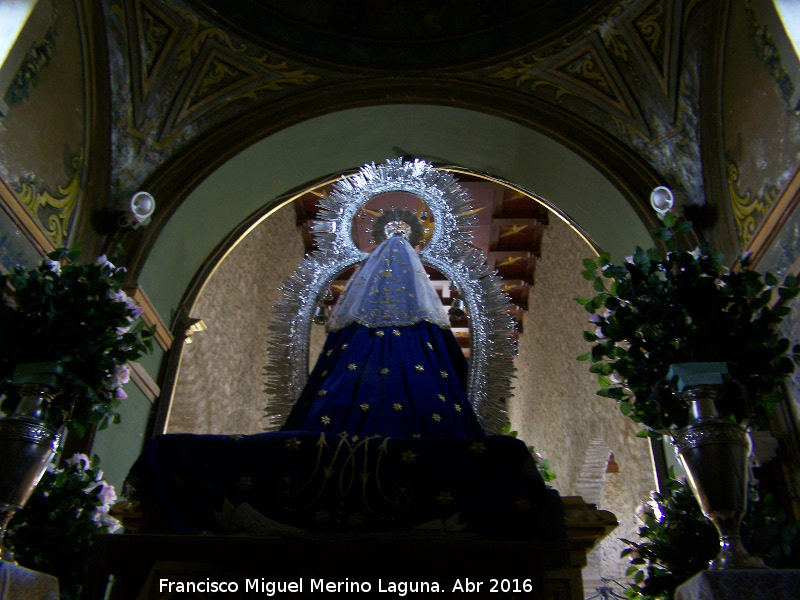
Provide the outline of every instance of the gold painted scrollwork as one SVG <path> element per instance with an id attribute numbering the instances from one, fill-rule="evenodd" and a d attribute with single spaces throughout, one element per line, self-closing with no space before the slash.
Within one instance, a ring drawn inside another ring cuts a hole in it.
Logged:
<path id="1" fill-rule="evenodd" d="M 640 19 L 636 21 L 636 27 L 643 39 L 647 44 L 653 56 L 661 58 L 664 52 L 664 34 L 663 27 L 661 22 L 664 15 L 664 4 L 656 3 L 652 8 L 651 12 L 643 14 Z"/>
<path id="2" fill-rule="evenodd" d="M 56 247 L 63 246 L 68 236 L 80 189 L 80 178 L 83 162 L 83 155 L 82 150 L 73 161 L 74 172 L 70 180 L 66 185 L 57 187 L 57 195 L 51 195 L 47 190 L 37 189 L 36 183 L 22 183 L 17 191 L 18 200 L 27 208 L 46 234 Z"/>
<path id="3" fill-rule="evenodd" d="M 267 53 L 256 56 L 248 54 L 247 45 L 234 43 L 227 32 L 217 27 L 212 27 L 200 19 L 190 11 L 171 5 L 171 8 L 190 24 L 189 31 L 178 49 L 178 70 L 186 68 L 201 51 L 207 40 L 212 39 L 257 65 L 281 76 L 238 97 L 256 100 L 256 92 L 261 90 L 280 91 L 284 84 L 302 85 L 318 80 L 320 76 L 308 73 L 301 69 L 290 71 L 286 61 L 273 62 Z M 232 68 L 216 64 L 211 77 L 221 79 L 225 76 L 224 70 Z"/>
<path id="4" fill-rule="evenodd" d="M 749 192 L 742 194 L 739 189 L 739 167 L 732 161 L 728 161 L 727 166 L 727 173 L 730 197 L 737 231 L 742 247 L 746 247 L 756 232 L 760 224 L 776 200 L 779 194 L 778 188 L 772 185 L 766 185 L 762 197 L 755 197 Z"/>

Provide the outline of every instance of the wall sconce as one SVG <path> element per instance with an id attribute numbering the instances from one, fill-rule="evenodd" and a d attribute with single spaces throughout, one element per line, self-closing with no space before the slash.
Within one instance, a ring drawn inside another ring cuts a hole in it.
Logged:
<path id="1" fill-rule="evenodd" d="M 135 229 L 148 224 L 155 209 L 155 200 L 152 195 L 146 192 L 140 191 L 133 194 L 129 200 L 120 202 L 120 209 L 122 213 L 119 217 L 118 224 L 122 227 L 131 227 Z"/>
<path id="2" fill-rule="evenodd" d="M 652 207 L 657 213 L 659 218 L 663 220 L 665 215 L 674 207 L 674 196 L 671 190 L 664 186 L 658 186 L 652 190 L 650 197 L 650 203 Z"/>

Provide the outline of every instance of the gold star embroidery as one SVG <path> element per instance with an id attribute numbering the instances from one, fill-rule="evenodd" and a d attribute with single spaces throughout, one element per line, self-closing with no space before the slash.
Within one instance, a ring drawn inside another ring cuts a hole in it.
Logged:
<path id="1" fill-rule="evenodd" d="M 440 371 L 440 374 L 442 378 L 447 379 L 448 377 L 448 373 L 445 371 Z"/>
<path id="2" fill-rule="evenodd" d="M 388 368 L 384 368 L 380 370 L 380 374 L 383 375 L 385 375 L 389 373 L 390 372 Z"/>
<path id="3" fill-rule="evenodd" d="M 330 349 L 326 352 L 326 356 L 330 356 L 332 354 L 333 350 L 334 349 Z"/>
<path id="4" fill-rule="evenodd" d="M 442 420 L 441 416 L 437 413 L 433 413 L 432 416 L 433 421 L 438 423 L 439 422 Z"/>
<path id="5" fill-rule="evenodd" d="M 344 350 L 348 347 L 348 344 L 346 343 L 341 345 L 341 349 Z"/>
<path id="6" fill-rule="evenodd" d="M 323 370 L 320 375 L 322 377 L 326 377 L 328 375 L 328 371 L 327 370 Z"/>
<path id="7" fill-rule="evenodd" d="M 347 365 L 347 369 L 351 371 L 355 371 L 357 369 L 357 365 L 352 363 Z"/>
<path id="8" fill-rule="evenodd" d="M 242 476 L 236 484 L 239 492 L 243 493 L 249 491 L 253 484 L 252 477 L 248 476 Z"/>
<path id="9" fill-rule="evenodd" d="M 417 439 L 421 438 L 421 434 L 417 433 L 416 434 L 412 434 L 412 438 Z"/>
<path id="10" fill-rule="evenodd" d="M 394 336 L 401 336 L 401 332 L 399 330 L 395 329 L 391 331 Z"/>
<path id="11" fill-rule="evenodd" d="M 449 491 L 442 491 L 437 499 L 440 504 L 444 506 L 449 506 L 455 500 Z"/>
<path id="12" fill-rule="evenodd" d="M 375 332 L 376 336 L 381 337 L 383 337 L 385 334 L 385 332 L 381 330 L 379 330 Z"/>
<path id="13" fill-rule="evenodd" d="M 446 402 L 446 397 L 442 394 L 438 394 L 438 398 L 443 402 Z"/>
<path id="14" fill-rule="evenodd" d="M 461 412 L 462 411 L 462 407 L 459 405 L 455 405 L 455 407 L 454 407 L 457 412 Z"/>
<path id="15" fill-rule="evenodd" d="M 480 455 L 484 453 L 486 450 L 486 448 L 484 444 L 480 442 L 475 442 L 470 446 L 470 451 L 474 454 Z"/>
<path id="16" fill-rule="evenodd" d="M 326 415 L 325 415 L 321 417 L 321 420 L 322 424 L 327 425 L 329 425 L 331 421 L 330 417 Z"/>
<path id="17" fill-rule="evenodd" d="M 401 461 L 405 463 L 412 463 L 416 461 L 416 455 L 413 451 L 409 450 L 410 451 L 403 452 L 401 455 Z"/>
<path id="18" fill-rule="evenodd" d="M 242 439 L 244 436 L 241 434 L 235 434 L 228 436 L 230 440 L 234 441 L 238 441 Z"/>
<path id="19" fill-rule="evenodd" d="M 326 395 L 328 391 L 323 389 L 318 391 L 317 395 L 321 397 Z"/>
<path id="20" fill-rule="evenodd" d="M 302 443 L 296 438 L 292 438 L 288 440 L 287 439 L 285 446 L 286 449 L 293 450 L 299 450 L 299 445 Z"/>
<path id="21" fill-rule="evenodd" d="M 396 411 L 401 411 L 403 408 L 402 404 L 398 403 L 396 403 L 393 405 L 393 409 Z"/>
<path id="22" fill-rule="evenodd" d="M 432 350 L 433 348 L 433 344 L 430 342 L 426 342 L 426 344 L 428 347 L 428 348 Z"/>
<path id="23" fill-rule="evenodd" d="M 424 371 L 424 367 L 421 365 L 415 365 L 415 369 L 417 372 L 421 372 Z"/>
<path id="24" fill-rule="evenodd" d="M 360 406 L 361 410 L 365 412 L 367 412 L 368 411 L 370 407 L 368 403 L 362 403 Z"/>

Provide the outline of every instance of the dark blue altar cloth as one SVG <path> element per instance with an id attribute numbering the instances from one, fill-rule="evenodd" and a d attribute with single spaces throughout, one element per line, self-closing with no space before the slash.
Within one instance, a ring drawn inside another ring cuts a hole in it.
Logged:
<path id="1" fill-rule="evenodd" d="M 460 530 L 503 538 L 551 540 L 564 538 L 562 502 L 556 491 L 547 489 L 524 442 L 508 436 L 490 436 L 477 440 L 400 439 L 380 437 L 361 438 L 315 432 L 285 431 L 245 436 L 175 434 L 158 436 L 148 443 L 127 478 L 141 504 L 144 520 L 143 533 L 242 533 L 257 534 L 278 533 L 292 528 L 316 532 L 364 532 L 405 530 L 418 527 Z"/>

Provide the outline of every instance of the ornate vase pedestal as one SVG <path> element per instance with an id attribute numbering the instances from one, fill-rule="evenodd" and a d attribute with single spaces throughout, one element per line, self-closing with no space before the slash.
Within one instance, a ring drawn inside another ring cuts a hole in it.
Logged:
<path id="1" fill-rule="evenodd" d="M 14 553 L 3 544 L 6 530 L 13 515 L 25 505 L 57 449 L 59 437 L 58 430 L 37 417 L 42 416 L 43 407 L 50 400 L 51 388 L 42 384 L 30 383 L 21 385 L 20 394 L 22 398 L 18 410 L 29 414 L 15 413 L 0 420 L 0 454 L 3 458 L 0 462 L 0 560 L 15 562 Z"/>
<path id="2" fill-rule="evenodd" d="M 709 564 L 709 569 L 763 569 L 767 568 L 761 559 L 750 555 L 744 547 L 739 534 L 740 525 L 747 508 L 748 462 L 751 451 L 751 441 L 747 432 L 742 426 L 719 418 L 714 403 L 717 393 L 715 386 L 702 385 L 684 389 L 683 393 L 691 399 L 691 421 L 688 426 L 678 431 L 674 438 L 680 460 L 687 474 L 688 480 L 704 514 L 716 528 L 720 537 L 720 553 Z"/>

